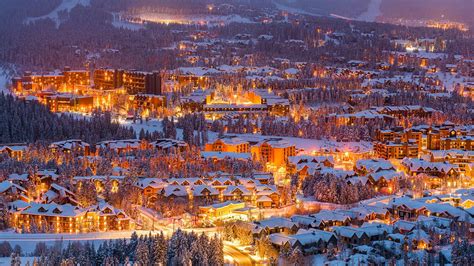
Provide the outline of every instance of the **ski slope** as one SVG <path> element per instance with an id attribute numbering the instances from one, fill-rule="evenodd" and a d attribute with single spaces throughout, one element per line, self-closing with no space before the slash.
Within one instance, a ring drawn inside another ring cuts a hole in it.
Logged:
<path id="1" fill-rule="evenodd" d="M 367 11 L 363 13 L 356 18 L 356 20 L 370 22 L 375 22 L 378 16 L 379 17 L 381 15 L 381 11 L 380 7 L 381 7 L 382 0 L 370 0 Z"/>
<path id="2" fill-rule="evenodd" d="M 61 22 L 59 18 L 59 13 L 62 11 L 66 11 L 68 12 L 78 5 L 89 6 L 91 0 L 63 0 L 61 4 L 48 14 L 38 17 L 31 17 L 26 20 L 26 24 L 27 23 L 33 22 L 37 20 L 49 18 L 55 22 L 58 27 L 61 23 Z"/>

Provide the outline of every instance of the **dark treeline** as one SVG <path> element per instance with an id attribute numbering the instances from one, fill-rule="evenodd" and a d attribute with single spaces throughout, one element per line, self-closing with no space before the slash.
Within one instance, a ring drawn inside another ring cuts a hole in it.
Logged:
<path id="1" fill-rule="evenodd" d="M 216 237 L 209 237 L 203 234 L 190 233 L 184 232 L 179 229 L 168 239 L 162 234 L 139 236 L 134 232 L 130 240 L 120 239 L 106 241 L 96 249 L 93 243 L 70 242 L 66 245 L 63 241 L 56 241 L 53 246 L 49 247 L 43 242 L 37 244 L 32 255 L 36 257 L 33 265 L 142 265 L 224 265 L 223 245 L 222 241 Z M 18 259 L 15 253 L 12 258 Z"/>
<path id="2" fill-rule="evenodd" d="M 84 118 L 80 119 L 68 114 L 53 114 L 47 107 L 35 102 L 29 102 L 17 99 L 10 95 L 0 94 L 0 143 L 9 143 L 26 142 L 30 143 L 38 141 L 56 141 L 76 138 L 81 139 L 89 143 L 95 143 L 102 140 L 115 139 L 134 138 L 135 136 L 133 129 L 123 127 L 118 124 L 111 121 L 111 117 L 109 113 L 101 113 L 97 112 L 90 118 Z"/>

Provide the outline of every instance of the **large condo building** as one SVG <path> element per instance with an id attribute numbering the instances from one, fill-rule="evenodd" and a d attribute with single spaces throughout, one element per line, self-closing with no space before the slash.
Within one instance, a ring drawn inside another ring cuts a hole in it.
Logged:
<path id="1" fill-rule="evenodd" d="M 94 85 L 96 89 L 103 90 L 111 90 L 116 89 L 120 87 L 122 87 L 123 83 L 122 80 L 123 74 L 123 70 L 119 69 L 100 68 L 102 69 L 97 69 L 95 70 L 93 75 Z"/>
<path id="2" fill-rule="evenodd" d="M 83 86 L 88 86 L 90 83 L 90 76 L 88 70 L 73 70 L 69 67 L 65 67 L 62 72 L 40 73 L 34 73 L 27 70 L 23 75 L 23 76 L 12 78 L 13 89 L 18 92 L 27 91 L 41 91 L 46 90 L 52 88 L 56 90 L 65 91 L 72 91 L 76 88 Z"/>
<path id="3" fill-rule="evenodd" d="M 123 76 L 123 86 L 127 93 L 131 95 L 134 95 L 142 93 L 147 94 L 152 94 L 157 95 L 161 94 L 161 76 L 160 72 L 148 72 L 129 70 L 131 71 L 124 71 Z"/>
<path id="4" fill-rule="evenodd" d="M 160 72 L 148 72 L 131 70 L 111 69 L 96 69 L 94 72 L 94 84 L 96 89 L 103 90 L 111 90 L 123 87 L 126 92 L 131 95 L 142 94 L 152 94 L 157 95 L 161 94 L 161 76 Z"/>

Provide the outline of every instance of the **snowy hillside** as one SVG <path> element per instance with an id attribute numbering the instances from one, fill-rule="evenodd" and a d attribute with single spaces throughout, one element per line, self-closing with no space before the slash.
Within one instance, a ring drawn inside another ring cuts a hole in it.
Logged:
<path id="1" fill-rule="evenodd" d="M 371 22 L 375 22 L 378 16 L 379 17 L 381 14 L 381 9 L 382 0 L 371 0 L 368 6 L 368 7 L 367 11 L 363 13 L 358 17 L 357 16 L 357 20 Z"/>
<path id="2" fill-rule="evenodd" d="M 7 69 L 0 67 L 0 94 L 1 92 L 5 93 L 9 93 L 9 91 L 7 86 L 10 82 L 12 77 L 12 74 Z"/>
<path id="3" fill-rule="evenodd" d="M 51 12 L 50 13 L 40 17 L 33 17 L 26 19 L 26 23 L 37 21 L 36 20 L 48 18 L 52 19 L 56 24 L 58 27 L 61 23 L 61 22 L 59 18 L 59 14 L 61 11 L 65 11 L 69 12 L 72 9 L 78 5 L 89 6 L 90 4 L 90 0 L 63 0 L 62 3 Z"/>

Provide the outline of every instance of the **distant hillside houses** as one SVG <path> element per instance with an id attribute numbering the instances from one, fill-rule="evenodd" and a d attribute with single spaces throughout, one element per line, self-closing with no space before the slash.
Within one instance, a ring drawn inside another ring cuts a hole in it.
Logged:
<path id="1" fill-rule="evenodd" d="M 406 105 L 404 106 L 392 106 L 374 107 L 370 109 L 357 112 L 353 113 L 337 114 L 332 114 L 328 116 L 328 119 L 332 120 L 338 125 L 346 125 L 365 124 L 371 121 L 382 121 L 389 124 L 396 118 L 403 118 L 418 117 L 422 118 L 427 117 L 431 117 L 434 113 L 439 111 L 432 108 L 415 105 Z"/>
<path id="2" fill-rule="evenodd" d="M 352 250 L 352 256 L 361 255 L 380 256 L 376 254 L 390 254 L 394 256 L 400 256 L 409 247 L 416 252 L 430 252 L 436 247 L 451 248 L 456 234 L 468 227 L 465 237 L 472 240 L 474 236 L 474 218 L 472 211 L 474 204 L 474 190 L 459 190 L 455 196 L 443 195 L 417 199 L 393 196 L 386 198 L 372 199 L 361 203 L 357 206 L 349 209 L 323 210 L 317 213 L 306 215 L 294 215 L 289 218 L 282 218 L 276 217 L 253 222 L 236 223 L 233 227 L 238 227 L 253 236 L 254 241 L 267 238 L 277 251 L 286 248 L 299 248 L 306 255 L 327 253 L 334 249 L 339 251 L 340 247 Z M 386 257 L 379 257 L 381 261 L 387 261 Z"/>

